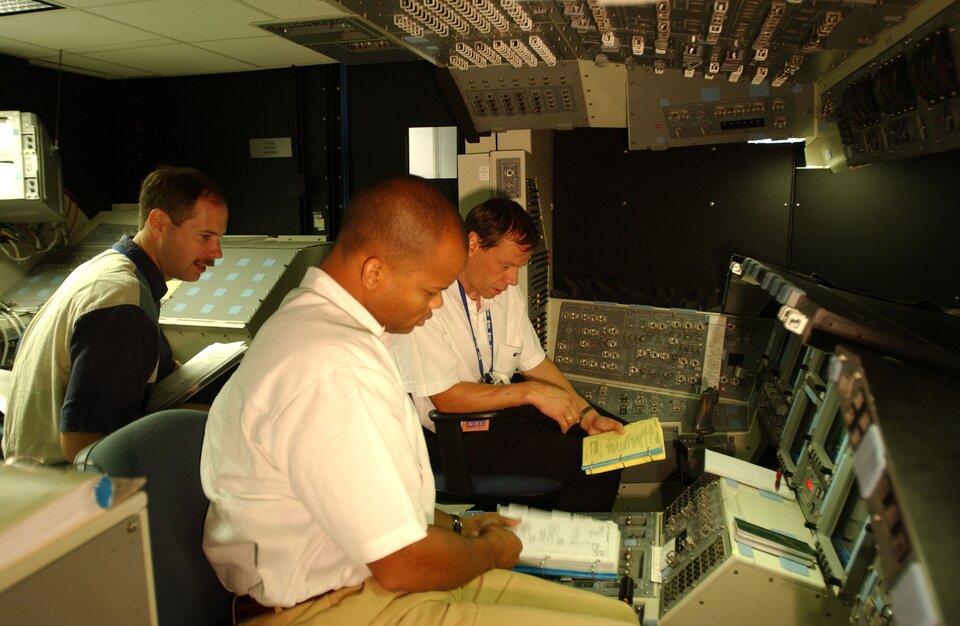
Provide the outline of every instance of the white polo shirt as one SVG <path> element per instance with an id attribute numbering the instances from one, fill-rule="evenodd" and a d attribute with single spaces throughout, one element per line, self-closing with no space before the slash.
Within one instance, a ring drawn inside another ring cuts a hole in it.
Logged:
<path id="1" fill-rule="evenodd" d="M 301 283 L 260 330 L 237 371 L 216 398 L 208 417 L 201 461 L 201 483 L 211 503 L 205 524 L 204 551 L 226 587 L 238 594 L 249 594 L 265 605 L 287 607 L 324 592 L 360 583 L 371 575 L 367 565 L 425 537 L 434 512 L 434 483 L 417 415 L 404 390 L 384 329 L 361 305 L 320 268 L 310 268 Z"/>
<path id="2" fill-rule="evenodd" d="M 526 299 L 517 286 L 512 286 L 492 299 L 481 299 L 479 312 L 476 301 L 466 297 L 469 313 L 469 320 L 460 294 L 459 283 L 455 282 L 442 292 L 443 304 L 423 326 L 415 329 L 409 336 L 395 336 L 393 343 L 406 390 L 412 395 L 423 425 L 431 431 L 435 429 L 427 414 L 435 408 L 429 396 L 445 391 L 460 382 L 477 382 L 482 379 L 477 354 L 479 348 L 484 373 L 491 369 L 491 351 L 486 315 L 489 310 L 493 341 L 492 377 L 506 384 L 517 370 L 528 371 L 543 362 L 545 354 L 527 314 Z"/>

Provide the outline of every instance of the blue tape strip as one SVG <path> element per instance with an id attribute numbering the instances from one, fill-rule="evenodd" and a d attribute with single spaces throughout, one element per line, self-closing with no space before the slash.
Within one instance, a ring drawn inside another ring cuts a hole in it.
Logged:
<path id="1" fill-rule="evenodd" d="M 96 501 L 101 508 L 110 508 L 112 502 L 113 488 L 111 479 L 104 475 L 99 481 L 96 487 L 95 492 Z"/>
<path id="2" fill-rule="evenodd" d="M 761 496 L 774 501 L 775 502 L 780 503 L 784 501 L 783 497 L 773 492 L 760 489 L 759 493 Z"/>
<path id="3" fill-rule="evenodd" d="M 780 556 L 779 559 L 780 565 L 784 570 L 807 577 L 810 577 L 809 568 L 805 565 L 789 558 L 785 556 Z"/>

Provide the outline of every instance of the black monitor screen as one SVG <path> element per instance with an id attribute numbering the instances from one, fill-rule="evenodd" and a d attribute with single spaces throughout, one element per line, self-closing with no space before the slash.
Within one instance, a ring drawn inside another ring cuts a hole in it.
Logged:
<path id="1" fill-rule="evenodd" d="M 825 383 L 825 384 L 829 383 L 829 374 L 830 364 L 832 359 L 830 354 L 825 354 L 821 363 L 818 373 L 819 379 Z"/>
<path id="2" fill-rule="evenodd" d="M 797 359 L 796 365 L 790 377 L 790 385 L 791 389 L 796 389 L 797 385 L 803 378 L 808 369 L 806 364 L 803 363 L 804 359 L 804 352 L 801 352 L 801 354 Z M 809 348 L 805 349 L 809 351 Z"/>
<path id="3" fill-rule="evenodd" d="M 793 350 L 794 345 L 801 340 L 799 336 L 792 333 L 788 333 L 788 336 L 782 345 L 775 362 L 782 375 L 784 374 L 791 364 L 786 362 L 785 362 Z"/>
<path id="4" fill-rule="evenodd" d="M 838 558 L 845 569 L 850 560 L 858 538 L 868 518 L 868 511 L 866 502 L 862 498 L 857 484 L 855 480 L 835 525 L 830 537 L 831 543 L 837 554 Z"/>
<path id="5" fill-rule="evenodd" d="M 775 330 L 772 339 L 772 345 L 769 346 L 769 353 L 772 365 L 776 367 L 780 364 L 789 339 L 788 334 L 784 329 L 778 329 L 780 330 Z"/>
<path id="6" fill-rule="evenodd" d="M 844 424 L 839 407 L 838 407 L 831 427 L 823 443 L 824 451 L 833 463 L 836 464 L 839 453 L 846 438 L 847 431 Z"/>
<path id="7" fill-rule="evenodd" d="M 801 454 L 805 440 L 805 436 L 808 432 L 813 422 L 819 407 L 817 403 L 811 399 L 807 398 L 801 421 L 795 434 L 790 449 L 791 458 L 797 463 Z"/>

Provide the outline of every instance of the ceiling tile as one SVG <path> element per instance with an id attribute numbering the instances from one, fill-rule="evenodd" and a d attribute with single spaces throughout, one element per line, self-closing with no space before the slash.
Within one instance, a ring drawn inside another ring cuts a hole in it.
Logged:
<path id="1" fill-rule="evenodd" d="M 57 53 L 57 49 L 35 45 L 31 43 L 0 37 L 0 53 L 15 56 L 27 58 L 36 56 L 53 54 Z"/>
<path id="2" fill-rule="evenodd" d="M 133 67 L 139 67 L 156 74 L 165 75 L 182 75 L 241 71 L 257 69 L 254 65 L 232 59 L 186 44 L 172 44 L 124 50 L 89 52 L 86 56 Z"/>
<path id="3" fill-rule="evenodd" d="M 346 15 L 353 15 L 352 12 L 334 3 L 321 0 L 242 0 L 247 4 L 253 6 L 270 15 L 280 20 L 289 20 L 303 18 L 319 19 L 340 17 Z"/>
<path id="4" fill-rule="evenodd" d="M 0 19 L 0 36 L 23 41 L 57 50 L 71 50 L 79 47 L 97 45 L 106 42 L 135 42 L 156 38 L 156 36 L 142 30 L 124 25 L 108 19 L 73 9 L 65 9 L 20 15 L 6 16 Z"/>
<path id="5" fill-rule="evenodd" d="M 71 54 L 64 54 L 63 59 L 63 69 L 67 71 L 90 74 L 108 78 L 118 78 L 139 77 L 153 75 L 153 73 L 140 68 L 129 67 L 81 55 Z M 58 68 L 58 56 L 43 56 L 33 60 L 33 64 L 54 68 Z"/>
<path id="6" fill-rule="evenodd" d="M 288 40 L 272 35 L 262 37 L 201 42 L 193 45 L 203 48 L 262 67 L 281 67 L 293 65 L 306 65 L 332 63 L 337 63 L 334 59 Z"/>
<path id="7" fill-rule="evenodd" d="M 188 42 L 257 36 L 263 32 L 251 23 L 263 22 L 269 16 L 233 0 L 150 0 L 148 1 L 88 8 L 87 11 L 179 41 Z"/>
<path id="8" fill-rule="evenodd" d="M 166 38 L 149 35 L 150 38 L 135 42 L 114 42 L 108 41 L 95 45 L 74 47 L 72 51 L 78 53 L 87 54 L 91 52 L 96 52 L 114 50 L 121 50 L 177 43 Z"/>
<path id="9" fill-rule="evenodd" d="M 52 2 L 61 6 L 73 8 L 85 8 L 97 6 L 119 4 L 129 3 L 136 0 L 49 0 Z"/>

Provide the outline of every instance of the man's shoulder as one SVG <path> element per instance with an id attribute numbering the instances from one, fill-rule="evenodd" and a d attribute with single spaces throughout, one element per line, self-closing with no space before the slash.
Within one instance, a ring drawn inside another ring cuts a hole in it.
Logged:
<path id="1" fill-rule="evenodd" d="M 140 282 L 137 276 L 135 265 L 120 253 L 109 255 L 105 252 L 88 261 L 74 270 L 63 283 L 60 298 L 69 300 L 71 304 L 81 310 L 87 310 L 125 305 L 140 305 Z"/>
<path id="2" fill-rule="evenodd" d="M 356 361 L 359 354 L 370 355 L 378 352 L 376 345 L 379 341 L 378 337 L 362 326 L 350 315 L 335 303 L 315 293 L 305 292 L 298 295 L 298 300 L 285 303 L 264 325 L 259 332 L 253 347 L 261 346 L 258 351 L 277 352 L 277 356 L 287 353 L 296 359 L 303 359 L 305 355 L 315 358 L 322 356 L 325 363 L 332 364 Z"/>
<path id="3" fill-rule="evenodd" d="M 79 286 L 94 283 L 102 283 L 105 288 L 114 285 L 127 286 L 137 284 L 136 266 L 129 258 L 113 249 L 107 249 L 79 266 L 72 271 L 65 283 Z"/>

